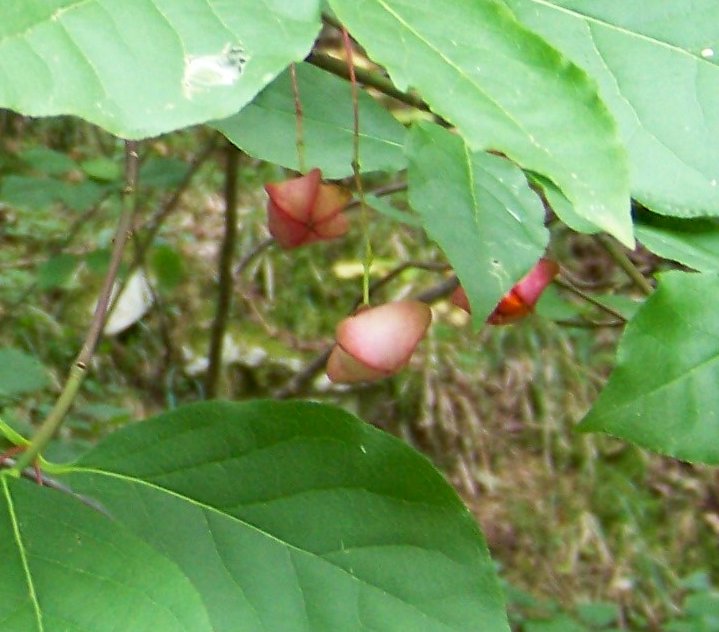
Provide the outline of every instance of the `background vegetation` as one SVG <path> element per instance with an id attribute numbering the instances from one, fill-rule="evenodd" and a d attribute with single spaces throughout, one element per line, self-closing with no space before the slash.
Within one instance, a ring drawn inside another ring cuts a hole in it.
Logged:
<path id="1" fill-rule="evenodd" d="M 434 303 L 435 324 L 408 371 L 378 384 L 353 388 L 331 386 L 320 371 L 306 370 L 332 341 L 335 323 L 349 311 L 360 293 L 362 245 L 356 220 L 349 239 L 285 253 L 267 244 L 264 183 L 285 177 L 282 169 L 242 155 L 241 159 L 239 221 L 234 298 L 220 396 L 235 399 L 278 396 L 302 396 L 336 403 L 401 437 L 431 457 L 461 494 L 482 527 L 506 585 L 512 620 L 521 630 L 626 629 L 718 630 L 719 512 L 716 475 L 709 469 L 649 454 L 629 444 L 598 435 L 576 434 L 572 427 L 584 415 L 607 379 L 620 329 L 592 325 L 599 317 L 590 305 L 559 287 L 551 287 L 534 316 L 518 325 L 471 331 L 466 316 L 442 298 Z M 116 193 L 122 186 L 122 144 L 93 126 L 66 118 L 37 121 L 3 113 L 0 179 L 0 348 L 12 348 L 26 355 L 3 359 L 0 417 L 26 435 L 47 413 L 82 339 L 108 259 L 108 251 L 119 210 Z M 225 145 L 213 131 L 194 129 L 143 143 L 139 201 L 131 251 L 121 280 L 141 270 L 149 284 L 143 299 L 126 296 L 117 307 L 131 310 L 124 328 L 104 338 L 83 392 L 47 456 L 52 460 L 68 460 L 112 430 L 132 421 L 203 397 L 203 369 L 215 307 L 218 248 L 223 232 Z M 418 227 L 373 212 L 370 233 L 375 249 L 373 280 L 383 279 L 405 261 L 418 264 L 403 269 L 377 290 L 377 298 L 396 299 L 434 288 L 446 278 L 443 256 Z M 552 223 L 552 253 L 576 285 L 600 295 L 604 287 L 620 291 L 611 299 L 614 309 L 629 315 L 641 294 L 598 238 L 578 235 Z M 672 265 L 638 248 L 629 257 L 647 276 Z M 9 386 L 28 355 L 43 363 Z M 388 196 L 395 213 L 408 213 L 403 191 Z M 558 299 L 559 293 L 587 315 L 583 322 Z M 370 186 L 382 192 L 392 182 L 378 177 Z"/>

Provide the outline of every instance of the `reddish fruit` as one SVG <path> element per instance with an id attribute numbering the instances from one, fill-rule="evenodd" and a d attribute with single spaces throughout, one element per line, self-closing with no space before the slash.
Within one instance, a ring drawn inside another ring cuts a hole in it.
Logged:
<path id="1" fill-rule="evenodd" d="M 336 330 L 336 344 L 327 362 L 327 374 L 331 381 L 346 383 L 378 380 L 395 374 L 407 365 L 416 347 L 425 334 L 431 322 L 431 309 L 424 303 L 413 300 L 405 300 L 365 309 L 341 321 Z"/>
<path id="2" fill-rule="evenodd" d="M 349 191 L 336 185 L 322 183 L 321 171 L 316 168 L 305 175 L 278 183 L 269 183 L 265 187 L 269 197 L 268 205 L 269 227 L 270 232 L 280 246 L 286 249 L 294 248 L 312 242 L 331 239 L 344 235 L 349 227 L 347 219 L 342 212 L 352 196 Z"/>
<path id="3" fill-rule="evenodd" d="M 559 265 L 550 259 L 542 258 L 537 263 L 532 270 L 515 285 L 501 300 L 487 319 L 488 323 L 497 325 L 515 322 L 522 319 L 532 312 L 542 293 L 546 287 L 559 272 Z M 461 285 L 455 290 L 450 299 L 452 303 L 470 313 L 469 301 Z"/>

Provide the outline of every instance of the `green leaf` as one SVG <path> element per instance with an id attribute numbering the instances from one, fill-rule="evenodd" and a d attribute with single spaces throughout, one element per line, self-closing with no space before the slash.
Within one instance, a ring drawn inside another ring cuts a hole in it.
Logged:
<path id="1" fill-rule="evenodd" d="M 38 287 L 42 290 L 52 289 L 66 286 L 79 264 L 81 259 L 77 256 L 69 254 L 61 254 L 56 256 L 52 257 L 42 264 L 38 270 L 37 277 Z"/>
<path id="2" fill-rule="evenodd" d="M 719 391 L 716 387 L 719 376 L 719 320 L 715 317 L 719 306 L 719 274 L 670 272 L 660 276 L 659 286 L 628 325 L 619 345 L 616 366 L 607 385 L 591 410 L 579 425 L 579 430 L 604 432 L 652 450 L 691 462 L 719 463 Z"/>
<path id="3" fill-rule="evenodd" d="M 10 175 L 3 178 L 0 188 L 0 201 L 27 210 L 44 210 L 61 199 L 63 189 L 69 184 L 51 178 Z"/>
<path id="4" fill-rule="evenodd" d="M 308 64 L 298 64 L 296 70 L 303 115 L 303 137 L 306 168 L 319 167 L 327 178 L 342 178 L 352 174 L 353 146 L 353 112 L 350 83 Z M 217 121 L 212 124 L 239 147 L 251 155 L 299 171 L 296 141 L 296 112 L 289 71 L 285 71 L 248 106 L 236 115 L 222 121 Z M 405 167 L 403 126 L 368 94 L 361 92 L 359 96 L 360 118 L 360 162 L 362 171 L 387 170 L 399 170 Z"/>
<path id="5" fill-rule="evenodd" d="M 184 161 L 174 158 L 150 157 L 140 167 L 139 181 L 143 187 L 171 188 L 179 185 L 188 173 L 188 166 Z"/>
<path id="6" fill-rule="evenodd" d="M 180 284 L 185 277 L 185 267 L 183 259 L 180 253 L 175 249 L 168 245 L 160 245 L 153 249 L 150 260 L 151 268 L 157 278 L 160 288 L 167 291 L 174 289 Z"/>
<path id="7" fill-rule="evenodd" d="M 589 221 L 577 214 L 572 204 L 561 191 L 548 179 L 536 174 L 529 174 L 530 181 L 536 186 L 540 188 L 546 199 L 550 207 L 559 218 L 569 227 L 578 232 L 593 234 L 599 232 L 599 229 Z"/>
<path id="8" fill-rule="evenodd" d="M 97 157 L 81 162 L 80 167 L 89 177 L 102 182 L 111 182 L 116 181 L 122 178 L 122 168 L 118 162 L 109 158 L 101 157 Z"/>
<path id="9" fill-rule="evenodd" d="M 76 162 L 66 154 L 48 148 L 40 147 L 32 147 L 23 151 L 20 156 L 23 162 L 33 169 L 51 176 L 61 176 L 77 168 Z"/>
<path id="10" fill-rule="evenodd" d="M 628 246 L 633 244 L 630 210 L 628 161 L 612 117 L 599 98 L 595 84 L 578 68 L 517 21 L 508 9 L 497 0 L 436 2 L 432 0 L 330 0 L 329 4 L 373 57 L 384 65 L 400 88 L 416 87 L 433 110 L 457 126 L 473 150 L 490 149 L 500 151 L 525 168 L 549 177 L 573 204 L 577 213 L 596 227 L 608 231 Z"/>
<path id="11" fill-rule="evenodd" d="M 72 183 L 52 178 L 9 175 L 3 179 L 0 189 L 0 200 L 22 209 L 34 211 L 46 209 L 55 203 L 61 202 L 74 209 L 83 210 L 98 202 L 104 194 L 103 188 L 92 182 Z"/>
<path id="12" fill-rule="evenodd" d="M 599 83 L 601 96 L 618 122 L 630 155 L 632 194 L 649 208 L 661 213 L 678 216 L 719 215 L 719 96 L 719 30 L 719 5 L 713 0 L 675 0 L 669 4 L 650 0 L 633 0 L 630 10 L 624 0 L 589 2 L 585 0 L 504 0 L 521 21 L 539 33 L 592 76 Z"/>
<path id="13" fill-rule="evenodd" d="M 436 125 L 424 124 L 413 128 L 409 137 L 408 148 L 409 170 L 408 174 L 410 203 L 422 218 L 426 232 L 442 248 L 458 276 L 470 300 L 475 325 L 480 327 L 504 294 L 534 265 L 544 252 L 549 237 L 544 225 L 544 209 L 538 197 L 530 188 L 522 171 L 505 159 L 481 152 L 472 153 L 460 138 Z"/>
<path id="14" fill-rule="evenodd" d="M 719 223 L 713 219 L 683 219 L 666 217 L 648 213 L 643 213 L 638 216 L 635 226 L 638 238 L 644 246 L 652 252 L 664 258 L 676 261 L 699 271 L 719 271 Z"/>
<path id="15" fill-rule="evenodd" d="M 620 614 L 618 605 L 610 602 L 601 602 L 587 602 L 576 605 L 577 616 L 587 625 L 595 627 L 606 627 L 618 620 Z"/>
<path id="16" fill-rule="evenodd" d="M 373 195 L 366 195 L 365 200 L 368 206 L 374 210 L 394 220 L 405 224 L 409 226 L 418 227 L 422 226 L 421 220 L 414 214 L 410 212 L 400 210 L 394 207 L 387 199 Z"/>
<path id="17" fill-rule="evenodd" d="M 196 590 L 173 563 L 131 533 L 118 522 L 85 505 L 68 493 L 42 488 L 33 483 L 0 476 L 0 552 L 3 561 L 0 574 L 3 598 L 0 602 L 0 616 L 3 632 L 55 632 L 61 630 L 71 632 L 110 632 L 118 630 L 118 621 L 122 621 L 123 628 L 135 632 L 209 632 L 213 631 Z"/>
<path id="18" fill-rule="evenodd" d="M 261 11 L 254 0 L 227 2 L 220 0 L 135 0 L 131 3 L 110 3 L 99 0 L 58 0 L 29 3 L 24 0 L 5 0 L 0 33 L 0 105 L 33 117 L 72 113 L 125 138 L 143 138 L 229 115 L 239 110 L 292 61 L 306 57 L 320 26 L 318 0 L 273 0 L 262 5 Z"/>
<path id="19" fill-rule="evenodd" d="M 48 377 L 42 364 L 35 358 L 19 350 L 11 348 L 1 348 L 0 353 L 0 397 L 13 396 L 42 389 L 48 384 Z"/>
<path id="20" fill-rule="evenodd" d="M 487 548 L 474 520 L 445 480 L 423 457 L 398 440 L 337 409 L 313 403 L 260 401 L 243 403 L 205 402 L 183 408 L 116 432 L 78 462 L 63 480 L 76 491 L 98 500 L 122 524 L 180 567 L 201 595 L 215 632 L 367 630 L 402 631 L 508 631 L 501 594 Z"/>

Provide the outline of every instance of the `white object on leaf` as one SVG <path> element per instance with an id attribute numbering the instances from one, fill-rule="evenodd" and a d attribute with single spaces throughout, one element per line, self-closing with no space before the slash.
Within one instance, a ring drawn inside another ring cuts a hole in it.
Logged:
<path id="1" fill-rule="evenodd" d="M 186 56 L 182 83 L 185 96 L 190 100 L 196 93 L 217 87 L 234 85 L 240 77 L 249 58 L 243 47 L 237 44 L 233 45 L 227 44 L 220 53 L 200 56 Z"/>

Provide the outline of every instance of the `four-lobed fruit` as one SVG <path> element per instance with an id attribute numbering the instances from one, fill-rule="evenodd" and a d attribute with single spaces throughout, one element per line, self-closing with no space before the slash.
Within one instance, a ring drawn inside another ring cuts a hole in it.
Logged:
<path id="1" fill-rule="evenodd" d="M 289 249 L 318 241 L 334 239 L 345 234 L 349 227 L 348 220 L 342 212 L 351 198 L 351 193 L 338 185 L 323 183 L 320 169 L 315 168 L 305 175 L 279 182 L 264 185 L 269 198 L 267 206 L 270 232 L 277 242 L 282 248 Z"/>

